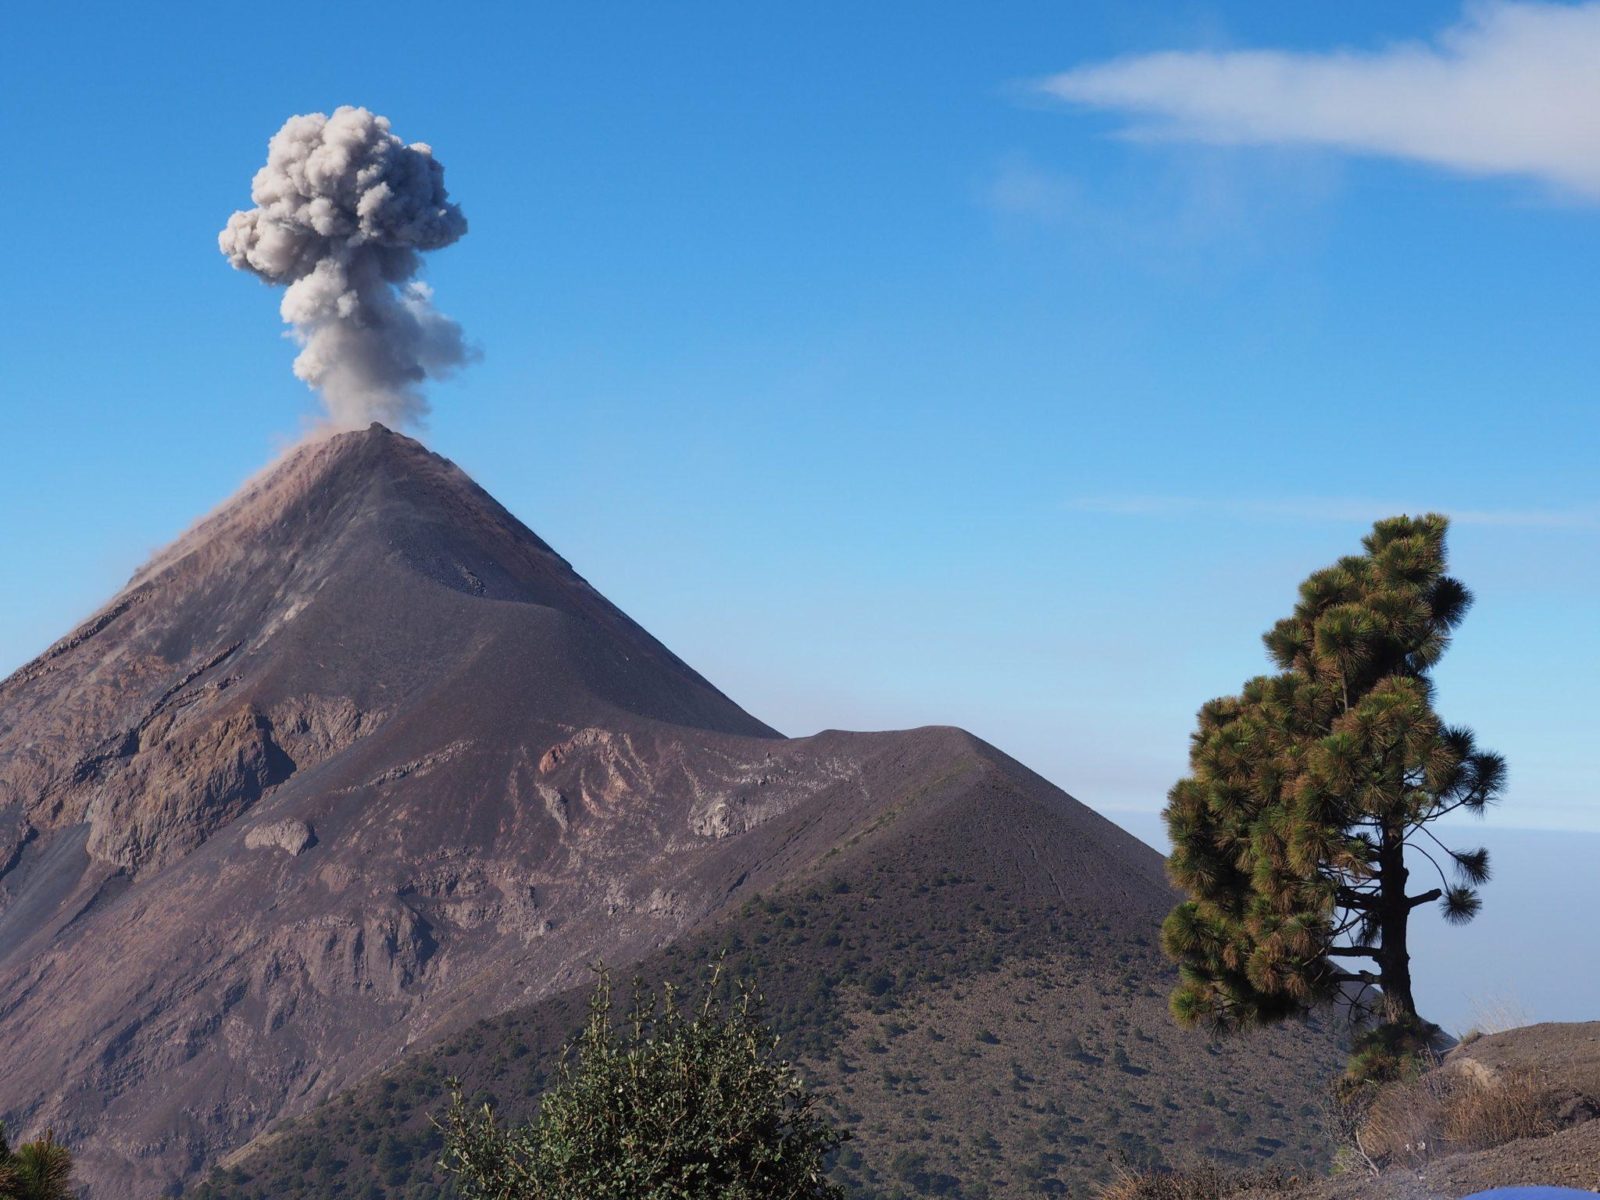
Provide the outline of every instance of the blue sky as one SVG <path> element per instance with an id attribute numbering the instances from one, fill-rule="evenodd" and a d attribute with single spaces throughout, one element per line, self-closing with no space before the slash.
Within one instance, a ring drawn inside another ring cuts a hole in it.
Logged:
<path id="1" fill-rule="evenodd" d="M 483 350 L 483 360 L 435 389 L 426 441 L 463 465 L 619 604 L 747 707 L 787 732 L 947 723 L 968 726 L 1104 811 L 1154 813 L 1183 765 L 1194 709 L 1265 666 L 1258 640 L 1307 572 L 1354 548 L 1370 519 L 1403 509 L 1455 512 L 1454 564 L 1479 599 L 1440 675 L 1442 711 L 1510 757 L 1512 787 L 1493 825 L 1600 831 L 1591 757 L 1600 739 L 1600 485 L 1596 485 L 1600 201 L 1590 186 L 1594 6 L 1334 5 L 1089 3 L 523 6 L 517 5 L 35 6 L 12 16 L 0 55 L 10 234 L 0 306 L 6 453 L 0 480 L 0 670 L 20 664 L 107 597 L 145 556 L 222 498 L 318 411 L 291 368 L 273 291 L 228 268 L 214 242 L 286 116 L 355 102 L 391 116 L 400 137 L 431 142 L 472 228 L 427 265 L 436 300 Z"/>

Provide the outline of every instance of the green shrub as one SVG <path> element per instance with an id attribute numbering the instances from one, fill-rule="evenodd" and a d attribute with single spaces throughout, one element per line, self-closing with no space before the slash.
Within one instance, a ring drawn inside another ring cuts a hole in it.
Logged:
<path id="1" fill-rule="evenodd" d="M 760 1021 L 753 992 L 743 987 L 728 1006 L 717 1001 L 719 976 L 713 975 L 702 1002 L 689 1013 L 668 984 L 658 997 L 636 984 L 633 1001 L 619 1029 L 614 1021 L 609 981 L 603 972 L 589 1006 L 589 1019 L 531 1124 L 501 1129 L 489 1105 L 470 1111 L 457 1085 L 446 1121 L 444 1167 L 456 1175 L 460 1194 L 468 1200 L 839 1200 L 843 1191 L 825 1180 L 825 1160 L 846 1138 L 814 1111 L 816 1102 L 790 1064 L 776 1057 L 777 1040 Z"/>
<path id="2" fill-rule="evenodd" d="M 1439 1027 L 1419 1018 L 1400 1018 L 1365 1029 L 1355 1038 L 1350 1059 L 1341 1086 L 1347 1090 L 1374 1084 L 1390 1083 L 1414 1079 L 1436 1063 L 1441 1033 Z"/>

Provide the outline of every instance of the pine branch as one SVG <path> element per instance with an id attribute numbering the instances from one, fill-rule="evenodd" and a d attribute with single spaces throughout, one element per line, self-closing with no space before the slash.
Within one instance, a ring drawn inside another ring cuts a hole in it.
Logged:
<path id="1" fill-rule="evenodd" d="M 1328 935 L 1330 939 L 1343 936 L 1351 930 L 1360 926 L 1364 923 L 1365 918 L 1362 914 L 1352 913 L 1348 918 L 1335 927 L 1331 928 Z"/>
<path id="2" fill-rule="evenodd" d="M 1343 907 L 1353 909 L 1368 909 L 1376 907 L 1378 902 L 1378 897 L 1370 892 L 1364 892 L 1355 887 L 1340 887 L 1336 893 L 1336 900 Z"/>
<path id="3" fill-rule="evenodd" d="M 1440 889 L 1436 888 L 1417 896 L 1406 898 L 1407 909 L 1415 908 L 1440 899 L 1445 893 Z"/>
<path id="4" fill-rule="evenodd" d="M 1469 799 L 1464 799 L 1450 804 L 1438 806 L 1421 816 L 1408 827 L 1408 831 L 1413 830 L 1422 830 L 1424 826 L 1469 804 Z"/>
<path id="5" fill-rule="evenodd" d="M 1331 978 L 1338 982 L 1354 982 L 1375 985 L 1380 982 L 1379 977 L 1372 972 L 1367 971 L 1355 972 L 1341 972 L 1332 972 Z"/>
<path id="6" fill-rule="evenodd" d="M 1434 866 L 1444 888 L 1450 888 L 1450 882 L 1442 868 L 1429 852 L 1423 847 L 1407 843 L 1407 848 L 1414 850 L 1425 858 Z"/>

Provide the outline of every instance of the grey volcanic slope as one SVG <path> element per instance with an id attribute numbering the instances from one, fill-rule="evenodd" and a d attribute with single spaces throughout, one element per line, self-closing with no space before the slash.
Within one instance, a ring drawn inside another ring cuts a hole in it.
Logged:
<path id="1" fill-rule="evenodd" d="M 941 812 L 1039 895 L 1111 936 L 1151 936 L 1168 899 L 1157 855 L 959 730 L 782 738 L 733 704 L 585 584 L 567 564 L 449 463 L 379 426 L 302 447 L 149 564 L 104 610 L 0 686 L 0 1113 L 19 1134 L 51 1126 L 75 1148 L 92 1200 L 171 1195 L 225 1154 L 474 1020 L 569 992 L 594 958 L 625 966 L 725 918 L 758 891 L 773 893 L 865 845 L 907 813 Z M 1125 973 L 1109 950 L 1094 961 L 1099 977 Z"/>
<path id="2" fill-rule="evenodd" d="M 953 729 L 926 729 L 891 735 L 819 735 L 848 756 L 876 742 L 889 753 L 865 755 L 859 793 L 823 800 L 853 827 L 845 837 L 809 835 L 817 809 L 793 809 L 744 836 L 792 848 L 783 882 L 640 960 L 628 973 L 698 989 L 713 961 L 757 983 L 784 1048 L 853 1138 L 832 1169 L 850 1195 L 889 1200 L 933 1196 L 1021 1200 L 1042 1195 L 1094 1196 L 1123 1161 L 1184 1166 L 1208 1157 L 1239 1165 L 1316 1166 L 1328 1153 L 1315 1112 L 1343 1058 L 1338 1031 L 1317 1020 L 1220 1043 L 1176 1029 L 1165 1010 L 1175 973 L 1155 945 L 1169 899 L 1159 882 L 1159 857 L 993 748 Z M 585 1015 L 586 984 L 474 1024 L 267 1134 L 224 1160 L 194 1194 L 194 1200 L 431 1200 L 454 1194 L 436 1166 L 442 1145 L 435 1125 L 452 1076 L 511 1120 L 531 1115 L 563 1045 Z"/>

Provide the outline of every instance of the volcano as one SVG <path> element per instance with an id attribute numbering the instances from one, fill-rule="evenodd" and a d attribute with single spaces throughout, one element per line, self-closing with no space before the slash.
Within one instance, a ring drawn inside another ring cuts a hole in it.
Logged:
<path id="1" fill-rule="evenodd" d="M 937 1061 L 933 1046 L 877 1045 L 885 1006 L 982 1056 L 1042 1019 L 1038 1038 L 994 1068 L 1027 1115 L 1042 1103 L 1026 1080 L 1058 1080 L 1045 1134 L 1030 1114 L 994 1127 L 992 1162 L 934 1142 L 910 1170 L 961 1189 L 985 1174 L 987 1195 L 1027 1194 L 1042 1179 L 1079 1180 L 1130 1131 L 1158 1159 L 1166 1126 L 1191 1121 L 1224 1157 L 1309 1154 L 1290 1118 L 1338 1062 L 1334 1032 L 1277 1031 L 1247 1050 L 1178 1038 L 1161 1011 L 1169 972 L 1153 946 L 1171 895 L 1157 854 L 989 745 L 954 728 L 785 738 L 738 706 L 597 593 L 557 554 L 448 461 L 377 425 L 301 446 L 143 568 L 105 608 L 0 686 L 0 1113 L 16 1135 L 51 1128 L 73 1148 L 91 1200 L 173 1196 L 225 1161 L 208 1186 L 245 1195 L 399 1195 L 428 1177 L 425 1114 L 444 1066 L 482 1076 L 483 1018 L 552 1052 L 595 961 L 659 973 L 725 949 L 765 961 L 786 1020 L 863 1136 L 841 1171 L 864 1188 L 890 1176 L 894 1148 L 915 1111 L 995 1109 L 993 1073 L 970 1063 L 922 1086 L 925 1102 L 897 1101 L 910 1065 L 866 1075 L 849 1063 Z M 412 1130 L 415 1155 L 384 1158 L 358 1135 L 338 1158 L 317 1149 L 334 1098 L 344 1113 L 398 1070 L 419 1081 L 395 1128 Z M 1061 1097 L 1078 1094 L 1097 1117 L 1088 1138 L 1061 1115 Z"/>

